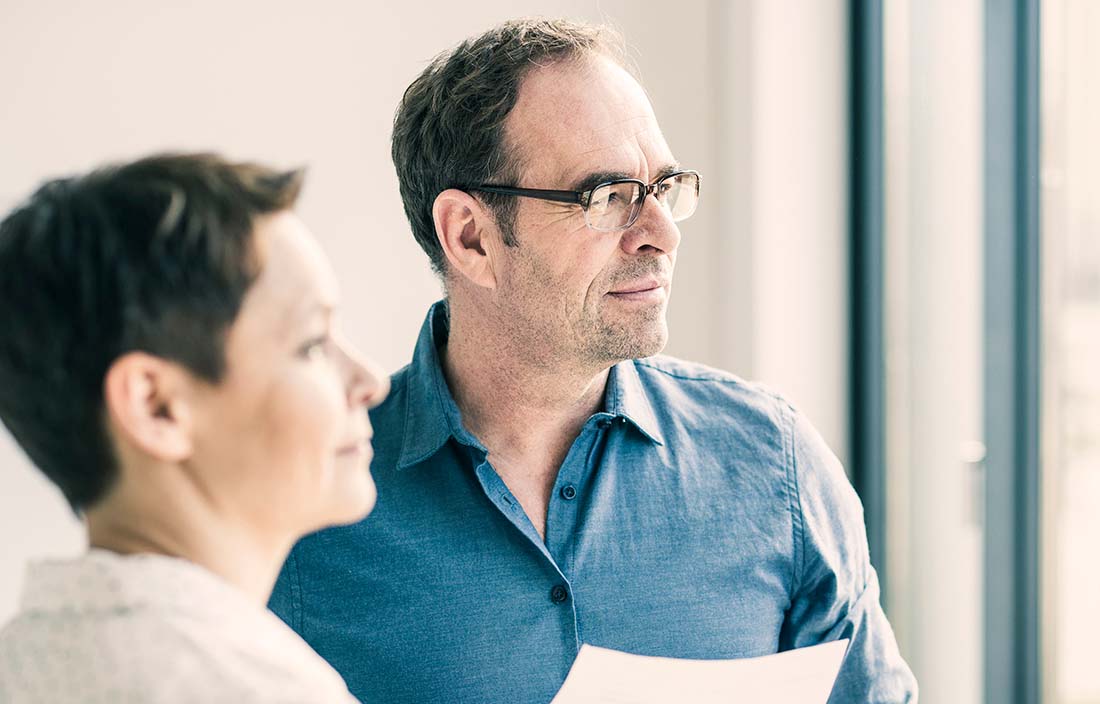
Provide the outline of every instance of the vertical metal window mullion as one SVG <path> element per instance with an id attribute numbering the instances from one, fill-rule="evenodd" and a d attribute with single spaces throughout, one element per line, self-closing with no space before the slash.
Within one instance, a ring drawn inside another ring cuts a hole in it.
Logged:
<path id="1" fill-rule="evenodd" d="M 850 7 L 851 124 L 850 141 L 851 189 L 849 209 L 851 219 L 850 280 L 851 338 L 850 400 L 851 405 L 849 431 L 853 483 L 864 505 L 871 559 L 882 583 L 882 601 L 887 605 L 886 434 L 884 300 L 884 239 L 885 235 L 883 33 L 883 0 L 852 0 Z"/>
<path id="2" fill-rule="evenodd" d="M 1039 251 L 1039 0 L 986 0 L 985 5 L 985 374 L 986 495 L 985 555 L 985 701 L 1014 704 L 1036 704 L 1040 701 L 1039 574 L 1040 469 L 1039 462 Z"/>

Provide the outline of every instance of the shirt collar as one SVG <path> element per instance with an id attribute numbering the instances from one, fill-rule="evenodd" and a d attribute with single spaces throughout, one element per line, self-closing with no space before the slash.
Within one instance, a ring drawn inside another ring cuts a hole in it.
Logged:
<path id="1" fill-rule="evenodd" d="M 460 412 L 452 396 L 443 373 L 440 352 L 449 335 L 449 314 L 446 299 L 432 305 L 419 334 L 407 380 L 405 433 L 397 468 L 403 469 L 423 461 L 435 454 L 452 437 L 462 444 L 487 452 L 486 448 L 462 425 Z M 664 442 L 655 413 L 633 360 L 627 360 L 617 364 L 610 370 L 605 398 L 605 413 L 628 421 L 650 440 L 662 446 Z"/>
<path id="2" fill-rule="evenodd" d="M 487 451 L 462 425 L 460 412 L 451 394 L 443 373 L 440 351 L 449 336 L 449 312 L 445 299 L 433 304 L 428 313 L 418 337 L 407 381 L 405 432 L 398 467 L 402 469 L 418 463 L 435 454 L 452 436 L 463 444 Z"/>
<path id="3" fill-rule="evenodd" d="M 635 426 L 641 433 L 658 445 L 664 445 L 664 439 L 650 398 L 646 391 L 634 360 L 626 360 L 615 365 L 610 371 L 605 398 L 605 409 L 608 414 L 625 419 Z"/>

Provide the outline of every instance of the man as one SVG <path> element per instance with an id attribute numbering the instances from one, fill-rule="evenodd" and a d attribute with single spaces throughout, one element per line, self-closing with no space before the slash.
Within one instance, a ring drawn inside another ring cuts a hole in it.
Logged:
<path id="1" fill-rule="evenodd" d="M 643 654 L 688 658 L 751 657 L 843 638 L 852 639 L 832 700 L 839 703 L 915 701 L 916 687 L 879 605 L 877 580 L 868 558 L 860 505 L 841 467 L 806 420 L 777 397 L 725 373 L 657 355 L 667 342 L 666 307 L 680 234 L 675 223 L 695 211 L 699 177 L 676 163 L 640 85 L 623 69 L 620 45 L 604 30 L 558 21 L 507 22 L 437 58 L 408 88 L 394 122 L 393 155 L 413 232 L 445 283 L 447 298 L 429 311 L 410 365 L 394 375 L 390 399 L 373 411 L 377 454 L 372 468 L 380 491 L 379 508 L 368 521 L 308 536 L 295 548 L 278 582 L 271 606 L 344 675 L 354 693 L 366 702 L 547 702 L 559 690 L 582 642 Z"/>

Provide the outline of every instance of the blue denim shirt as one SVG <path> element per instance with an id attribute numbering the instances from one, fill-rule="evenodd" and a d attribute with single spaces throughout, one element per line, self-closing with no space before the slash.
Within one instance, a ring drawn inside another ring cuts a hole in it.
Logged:
<path id="1" fill-rule="evenodd" d="M 371 468 L 380 493 L 377 508 L 361 523 L 324 530 L 306 537 L 294 548 L 276 584 L 270 606 L 344 676 L 352 692 L 366 703 L 549 703 L 564 680 L 582 642 L 641 654 L 703 659 L 752 657 L 843 638 L 852 640 L 830 702 L 915 702 L 917 688 L 879 603 L 878 580 L 869 562 L 861 505 L 839 463 L 807 421 L 778 397 L 726 373 L 665 357 L 622 362 L 610 370 L 604 410 L 587 420 L 561 467 L 549 504 L 544 542 L 487 459 L 487 449 L 465 429 L 442 372 L 438 353 L 448 333 L 446 306 L 440 302 L 429 312 L 410 365 L 393 375 L 391 396 L 371 413 L 376 454 Z"/>

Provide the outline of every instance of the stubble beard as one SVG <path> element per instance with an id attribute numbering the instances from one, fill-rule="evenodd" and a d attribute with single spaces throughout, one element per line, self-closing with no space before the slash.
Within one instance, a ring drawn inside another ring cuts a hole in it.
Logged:
<path id="1" fill-rule="evenodd" d="M 608 308 L 615 304 L 608 303 L 577 321 L 574 327 L 575 339 L 581 342 L 580 353 L 585 362 L 601 366 L 612 365 L 624 360 L 644 358 L 660 353 L 667 343 L 668 333 L 666 318 L 666 304 L 655 305 L 636 312 L 629 316 L 613 319 Z"/>
<path id="2" fill-rule="evenodd" d="M 668 341 L 667 300 L 641 309 L 630 306 L 623 310 L 619 302 L 605 296 L 594 302 L 586 299 L 580 306 L 554 296 L 553 292 L 560 289 L 556 282 L 547 280 L 537 263 L 526 258 L 523 252 L 518 252 L 521 274 L 513 280 L 512 292 L 504 319 L 512 330 L 512 341 L 534 360 L 550 363 L 570 359 L 580 367 L 602 370 L 625 360 L 648 357 L 661 353 Z M 653 263 L 641 263 L 632 271 L 619 273 L 619 280 L 630 280 L 653 272 Z"/>
<path id="3" fill-rule="evenodd" d="M 501 320 L 511 329 L 509 334 L 514 350 L 529 358 L 529 362 L 556 366 L 566 359 L 580 367 L 602 370 L 624 360 L 648 357 L 662 352 L 668 340 L 665 303 L 628 311 L 616 310 L 618 303 L 610 300 L 570 311 L 567 303 L 550 301 L 543 295 L 514 296 Z"/>

